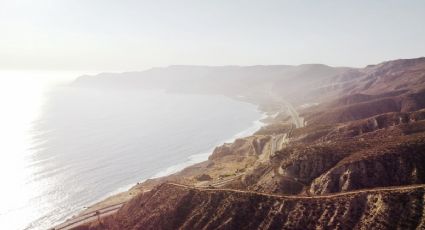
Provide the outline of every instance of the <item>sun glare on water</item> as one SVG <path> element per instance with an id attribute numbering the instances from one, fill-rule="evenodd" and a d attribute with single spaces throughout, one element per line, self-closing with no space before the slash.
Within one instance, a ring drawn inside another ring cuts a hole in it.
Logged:
<path id="1" fill-rule="evenodd" d="M 24 224 L 26 219 L 34 219 L 34 217 L 40 210 L 32 203 L 43 188 L 42 186 L 33 187 L 37 183 L 32 183 L 33 170 L 30 166 L 31 162 L 31 155 L 34 153 L 32 139 L 32 124 L 42 113 L 42 106 L 45 99 L 45 93 L 51 85 L 70 78 L 65 77 L 61 77 L 54 73 L 28 72 L 12 72 L 0 72 L 0 163 L 0 180 L 2 184 L 0 191 L 0 229 L 23 229 L 29 227 Z"/>

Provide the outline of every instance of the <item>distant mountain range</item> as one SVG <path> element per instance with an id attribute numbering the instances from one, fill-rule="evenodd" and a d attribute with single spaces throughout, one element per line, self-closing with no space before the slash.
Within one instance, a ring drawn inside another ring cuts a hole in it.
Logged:
<path id="1" fill-rule="evenodd" d="M 173 66 L 161 68 L 153 68 L 142 72 L 112 73 L 104 73 L 94 76 L 83 76 L 77 79 L 75 84 L 80 85 L 96 87 L 125 88 L 159 88 L 179 92 L 222 94 L 234 97 L 241 96 L 257 101 L 263 101 L 267 104 L 270 94 L 284 98 L 296 104 L 312 101 L 322 101 L 334 96 L 348 95 L 362 92 L 370 94 L 381 94 L 385 91 L 395 90 L 400 91 L 408 89 L 418 89 L 417 80 L 421 78 L 420 71 L 424 69 L 425 57 L 415 59 L 406 59 L 384 62 L 377 65 L 371 65 L 364 68 L 332 67 L 320 64 L 308 64 L 296 66 L 283 65 L 263 66 L 221 66 L 217 67 L 203 66 Z M 405 81 L 407 75 L 411 76 L 409 81 Z"/>

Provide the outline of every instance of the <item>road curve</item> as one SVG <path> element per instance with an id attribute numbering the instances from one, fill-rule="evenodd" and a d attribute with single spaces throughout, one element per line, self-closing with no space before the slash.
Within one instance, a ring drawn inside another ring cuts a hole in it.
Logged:
<path id="1" fill-rule="evenodd" d="M 67 230 L 86 223 L 89 223 L 97 219 L 97 211 L 98 213 L 99 211 L 100 217 L 104 217 L 110 215 L 114 213 L 120 209 L 124 203 L 120 203 L 118 204 L 112 205 L 101 209 L 78 216 L 75 218 L 68 220 L 61 224 L 51 229 L 58 230 Z"/>
<path id="2" fill-rule="evenodd" d="M 231 192 L 260 195 L 271 197 L 291 199 L 314 199 L 327 198 L 338 197 L 356 194 L 361 193 L 373 192 L 396 191 L 401 191 L 406 189 L 410 189 L 421 188 L 425 189 L 425 184 L 413 185 L 403 186 L 381 187 L 370 189 L 364 189 L 346 192 L 335 193 L 331 194 L 323 195 L 314 195 L 310 196 L 300 195 L 282 195 L 265 193 L 246 190 L 228 189 L 223 189 L 207 188 L 190 186 L 176 183 L 168 182 L 167 184 L 184 188 L 190 189 L 194 189 L 202 191 L 216 191 Z"/>

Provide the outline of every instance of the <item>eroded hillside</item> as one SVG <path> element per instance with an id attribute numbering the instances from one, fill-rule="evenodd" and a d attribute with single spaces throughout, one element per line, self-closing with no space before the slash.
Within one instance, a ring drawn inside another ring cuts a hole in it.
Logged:
<path id="1" fill-rule="evenodd" d="M 260 193 L 221 189 L 200 189 L 171 184 L 162 184 L 151 191 L 137 197 L 124 206 L 113 216 L 103 219 L 101 223 L 93 223 L 79 228 L 82 229 L 199 229 L 388 229 L 423 229 L 425 225 L 425 218 L 421 215 L 424 211 L 424 204 L 425 186 L 412 186 L 387 189 L 378 189 L 333 195 L 310 197 L 269 195 Z"/>

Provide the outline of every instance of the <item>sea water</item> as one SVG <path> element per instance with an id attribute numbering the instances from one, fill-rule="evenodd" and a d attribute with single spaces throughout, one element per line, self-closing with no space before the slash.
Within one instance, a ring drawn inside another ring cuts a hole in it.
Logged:
<path id="1" fill-rule="evenodd" d="M 251 134 L 259 128 L 262 115 L 254 105 L 237 101 L 218 95 L 175 94 L 160 90 L 125 90 L 82 88 L 65 84 L 57 85 L 40 83 L 36 78 L 20 77 L 9 78 L 3 74 L 0 79 L 1 107 L 0 179 L 2 184 L 0 192 L 0 229 L 47 229 L 79 212 L 85 207 L 111 195 L 129 188 L 138 182 L 151 178 L 167 175 L 178 171 L 189 165 L 206 160 L 216 146 L 233 139 Z"/>

